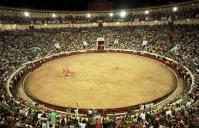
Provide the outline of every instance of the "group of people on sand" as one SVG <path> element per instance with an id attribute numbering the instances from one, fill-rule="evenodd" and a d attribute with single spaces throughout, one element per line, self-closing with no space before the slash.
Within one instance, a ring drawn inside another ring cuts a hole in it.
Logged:
<path id="1" fill-rule="evenodd" d="M 71 78 L 71 71 L 68 69 L 63 69 L 63 70 L 64 79 L 68 79 Z"/>

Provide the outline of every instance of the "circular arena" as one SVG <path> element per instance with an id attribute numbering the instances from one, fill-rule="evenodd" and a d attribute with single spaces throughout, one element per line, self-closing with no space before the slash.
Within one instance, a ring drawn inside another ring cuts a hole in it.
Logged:
<path id="1" fill-rule="evenodd" d="M 35 8 L 25 8 L 25 2 L 17 2 L 24 5 L 23 7 L 11 6 L 4 5 L 0 6 L 0 107 L 0 128 L 164 128 L 168 128 L 172 127 L 181 128 L 199 128 L 199 122 L 199 43 L 199 4 L 198 0 L 180 0 L 167 5 L 162 3 L 172 0 L 161 1 L 153 0 L 145 0 L 147 6 L 118 10 L 116 8 L 101 10 L 95 10 L 89 9 L 84 11 L 72 10 L 67 9 L 68 3 L 61 4 L 66 10 L 56 10 L 48 8 L 48 4 L 57 5 L 59 1 L 52 1 L 44 2 L 44 6 L 40 0 L 38 5 L 34 0 L 27 1 L 35 6 L 40 5 L 47 8 L 42 10 Z M 119 1 L 107 0 L 88 0 L 98 2 L 109 1 L 112 7 L 112 1 L 120 5 Z M 2 0 L 1 3 L 14 5 L 14 1 Z M 100 4 L 97 3 L 92 5 L 96 8 L 98 4 L 102 8 L 109 3 Z M 126 7 L 137 2 L 128 1 L 131 3 L 125 5 L 125 1 L 121 1 Z M 75 1 L 70 1 L 79 6 L 84 5 Z M 153 4 L 155 2 L 160 3 L 151 7 L 147 3 Z M 82 1 L 86 6 L 91 7 L 91 4 Z"/>
<path id="2" fill-rule="evenodd" d="M 22 87 L 25 94 L 29 98 L 43 105 L 48 108 L 64 111 L 68 108 L 75 108 L 78 106 L 80 113 L 85 113 L 90 108 L 94 107 L 100 111 L 101 110 L 108 113 L 123 112 L 129 107 L 137 109 L 141 104 L 150 103 L 158 103 L 164 100 L 172 94 L 176 89 L 178 85 L 178 75 L 167 65 L 162 61 L 154 57 L 125 51 L 123 52 L 116 51 L 114 52 L 89 52 L 75 53 L 56 57 L 34 67 L 25 76 L 22 82 Z"/>
<path id="3" fill-rule="evenodd" d="M 25 87 L 28 94 L 37 99 L 47 103 L 59 106 L 67 107 L 71 107 L 75 108 L 78 102 L 79 107 L 88 109 L 94 106 L 94 107 L 99 109 L 116 108 L 125 107 L 144 103 L 152 101 L 165 95 L 171 92 L 176 86 L 176 78 L 172 71 L 170 70 L 164 65 L 148 58 L 139 56 L 121 53 L 88 53 L 86 54 L 74 55 L 54 60 L 44 64 L 39 67 L 29 74 L 25 80 Z M 65 78 L 63 72 L 64 68 L 70 70 L 71 74 L 71 78 Z"/>

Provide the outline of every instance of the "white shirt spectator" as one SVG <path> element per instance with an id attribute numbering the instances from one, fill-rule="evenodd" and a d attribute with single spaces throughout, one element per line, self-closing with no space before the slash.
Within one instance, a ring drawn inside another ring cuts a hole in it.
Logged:
<path id="1" fill-rule="evenodd" d="M 143 121 L 145 121 L 145 117 L 146 117 L 145 113 L 140 113 L 140 117 L 141 117 Z"/>
<path id="2" fill-rule="evenodd" d="M 79 122 L 78 125 L 79 123 L 80 128 L 85 128 L 86 126 L 86 124 L 84 123 Z"/>
<path id="3" fill-rule="evenodd" d="M 167 110 L 169 111 L 166 111 L 166 115 L 172 115 L 172 111 L 171 110 Z"/>

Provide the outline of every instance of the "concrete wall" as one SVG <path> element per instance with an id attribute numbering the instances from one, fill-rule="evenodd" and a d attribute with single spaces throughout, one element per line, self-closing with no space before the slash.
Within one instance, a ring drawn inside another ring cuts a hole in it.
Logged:
<path id="1" fill-rule="evenodd" d="M 97 27 L 98 25 L 98 23 L 78 23 L 80 24 L 0 24 L 0 29 L 1 31 L 8 30 L 22 30 L 29 29 L 29 26 L 31 25 L 35 27 L 36 29 L 47 28 L 61 28 L 82 27 Z M 121 26 L 134 25 L 132 26 L 141 25 L 148 25 L 152 26 L 155 25 L 168 24 L 169 21 L 168 20 L 164 21 L 160 21 L 154 20 L 156 21 L 145 21 L 123 22 L 117 22 L 107 23 L 103 23 L 103 26 Z M 187 19 L 183 20 L 178 20 L 174 21 L 174 24 L 199 24 L 199 19 Z"/>

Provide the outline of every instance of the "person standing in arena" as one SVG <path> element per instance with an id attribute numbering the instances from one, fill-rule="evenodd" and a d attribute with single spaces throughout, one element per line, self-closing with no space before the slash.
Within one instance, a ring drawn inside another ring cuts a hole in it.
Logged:
<path id="1" fill-rule="evenodd" d="M 52 71 L 52 67 L 51 64 L 48 64 L 48 71 Z"/>

